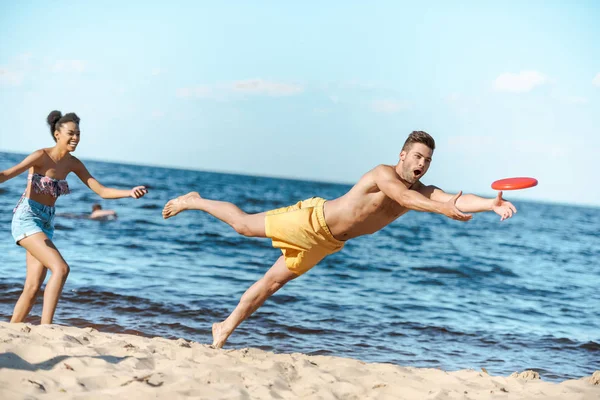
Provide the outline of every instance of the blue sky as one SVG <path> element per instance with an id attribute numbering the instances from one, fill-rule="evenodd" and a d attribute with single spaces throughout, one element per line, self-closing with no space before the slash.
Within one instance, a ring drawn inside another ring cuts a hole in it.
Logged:
<path id="1" fill-rule="evenodd" d="M 598 182 L 600 139 L 600 7 L 596 2 L 533 1 L 529 2 L 427 2 L 427 6 L 410 2 L 278 2 L 274 1 L 234 2 L 100 2 L 34 1 L 23 3 L 0 0 L 0 150 L 26 153 L 53 144 L 44 119 L 50 110 L 75 111 L 81 117 L 82 141 L 76 153 L 80 158 L 350 183 L 379 163 L 394 164 L 406 135 L 413 130 L 427 130 L 438 142 L 433 164 L 423 181 L 446 189 L 492 195 L 491 181 L 510 176 L 533 176 L 541 181 L 537 188 L 505 194 L 509 198 L 600 205 L 600 186 Z"/>

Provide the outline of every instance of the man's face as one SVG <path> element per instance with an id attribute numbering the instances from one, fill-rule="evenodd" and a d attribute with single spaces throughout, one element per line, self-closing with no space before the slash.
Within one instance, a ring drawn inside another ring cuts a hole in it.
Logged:
<path id="1" fill-rule="evenodd" d="M 400 158 L 402 162 L 401 177 L 404 181 L 412 184 L 424 176 L 428 169 L 432 160 L 433 150 L 426 145 L 421 143 L 414 143 L 409 147 L 408 151 L 402 151 L 400 154 Z"/>

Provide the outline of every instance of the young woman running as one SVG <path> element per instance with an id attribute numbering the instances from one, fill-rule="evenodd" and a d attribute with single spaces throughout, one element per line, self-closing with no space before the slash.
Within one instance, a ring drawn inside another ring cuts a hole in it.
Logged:
<path id="1" fill-rule="evenodd" d="M 29 170 L 28 180 L 26 189 L 13 212 L 12 227 L 12 234 L 16 243 L 26 249 L 26 278 L 23 291 L 15 306 L 11 322 L 22 322 L 31 310 L 48 269 L 52 272 L 45 289 L 41 324 L 51 324 L 58 301 L 69 272 L 69 267 L 52 241 L 54 230 L 55 203 L 58 197 L 70 193 L 66 178 L 69 173 L 74 172 L 84 184 L 101 197 L 107 199 L 130 197 L 137 199 L 145 195 L 148 190 L 143 186 L 137 186 L 130 190 L 120 190 L 103 186 L 90 174 L 82 162 L 71 154 L 76 148 L 80 140 L 79 117 L 74 113 L 62 114 L 58 111 L 53 111 L 46 117 L 55 146 L 38 150 L 27 157 L 20 163 L 0 173 L 0 184 Z"/>

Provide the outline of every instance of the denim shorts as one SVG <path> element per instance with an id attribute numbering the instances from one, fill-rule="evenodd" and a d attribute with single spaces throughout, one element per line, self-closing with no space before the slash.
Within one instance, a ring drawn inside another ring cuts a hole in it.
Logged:
<path id="1" fill-rule="evenodd" d="M 18 204 L 14 211 L 12 222 L 12 235 L 16 243 L 19 244 L 19 241 L 27 237 L 40 232 L 44 232 L 49 239 L 53 239 L 54 229 L 55 207 L 51 206 L 47 206 L 28 198 L 22 198 Z"/>

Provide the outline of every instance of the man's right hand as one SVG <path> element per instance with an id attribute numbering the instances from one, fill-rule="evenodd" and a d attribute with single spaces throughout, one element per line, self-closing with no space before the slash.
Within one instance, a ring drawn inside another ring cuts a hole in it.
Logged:
<path id="1" fill-rule="evenodd" d="M 472 219 L 472 214 L 468 214 L 462 213 L 456 206 L 457 199 L 462 195 L 462 191 L 460 191 L 449 200 L 443 204 L 442 213 L 448 217 L 455 220 L 462 221 L 467 221 Z"/>

